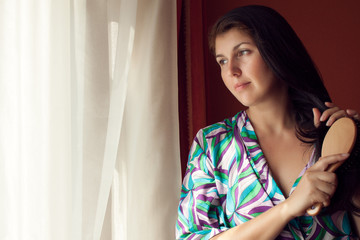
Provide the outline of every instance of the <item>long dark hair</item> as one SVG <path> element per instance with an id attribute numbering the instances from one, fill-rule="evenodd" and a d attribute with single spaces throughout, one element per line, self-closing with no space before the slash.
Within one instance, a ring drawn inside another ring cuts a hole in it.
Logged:
<path id="1" fill-rule="evenodd" d="M 224 33 L 233 28 L 237 28 L 246 32 L 252 37 L 264 61 L 273 72 L 277 78 L 284 82 L 288 87 L 289 95 L 292 105 L 293 112 L 296 121 L 297 137 L 303 142 L 316 145 L 316 156 L 320 156 L 320 145 L 327 130 L 325 126 L 318 128 L 314 127 L 312 108 L 317 108 L 322 112 L 328 108 L 324 105 L 326 101 L 331 102 L 330 97 L 323 83 L 321 76 L 307 51 L 295 32 L 285 19 L 276 11 L 268 7 L 256 5 L 251 5 L 234 9 L 223 16 L 215 23 L 210 32 L 209 37 L 209 46 L 211 51 L 215 54 L 215 40 L 218 35 Z"/>
<path id="2" fill-rule="evenodd" d="M 314 127 L 312 108 L 317 108 L 322 112 L 326 110 L 325 102 L 331 102 L 331 99 L 325 87 L 321 76 L 310 56 L 299 38 L 295 32 L 285 19 L 276 11 L 268 7 L 256 5 L 251 5 L 234 9 L 223 16 L 215 23 L 210 32 L 209 37 L 209 46 L 211 51 L 215 54 L 215 41 L 217 36 L 234 28 L 244 31 L 252 37 L 264 61 L 273 72 L 277 78 L 284 82 L 288 86 L 289 96 L 296 122 L 297 137 L 304 143 L 315 145 L 315 155 L 320 158 L 321 146 L 324 137 L 328 129 L 323 122 L 319 127 Z M 345 192 L 351 192 L 350 185 L 343 184 L 337 191 L 333 199 L 336 202 L 328 209 L 331 213 L 337 210 L 345 210 L 359 212 L 360 209 L 353 204 L 350 196 L 343 197 Z M 341 171 L 338 175 L 339 183 L 344 182 L 348 182 L 360 173 L 356 172 L 351 174 Z M 347 207 L 342 203 L 347 202 Z"/>

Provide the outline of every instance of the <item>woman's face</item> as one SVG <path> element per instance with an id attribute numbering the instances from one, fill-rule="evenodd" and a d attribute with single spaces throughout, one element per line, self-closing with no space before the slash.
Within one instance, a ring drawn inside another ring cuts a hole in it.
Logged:
<path id="1" fill-rule="evenodd" d="M 233 28 L 228 31 L 217 36 L 215 40 L 215 48 L 216 60 L 220 66 L 222 78 L 226 86 L 235 97 L 245 106 L 254 106 L 275 98 L 284 89 L 283 84 L 278 80 L 276 78 L 271 70 L 263 60 L 254 41 L 247 33 L 236 28 Z"/>

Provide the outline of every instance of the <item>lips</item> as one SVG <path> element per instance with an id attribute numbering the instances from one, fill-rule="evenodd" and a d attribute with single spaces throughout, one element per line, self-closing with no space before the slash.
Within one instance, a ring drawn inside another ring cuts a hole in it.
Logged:
<path id="1" fill-rule="evenodd" d="M 235 84 L 234 89 L 235 87 L 235 91 L 240 91 L 247 87 L 250 83 L 251 82 L 247 82 L 243 83 L 239 83 Z"/>

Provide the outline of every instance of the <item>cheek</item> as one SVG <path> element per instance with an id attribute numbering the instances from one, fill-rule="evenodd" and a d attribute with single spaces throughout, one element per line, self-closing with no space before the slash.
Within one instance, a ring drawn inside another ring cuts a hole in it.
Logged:
<path id="1" fill-rule="evenodd" d="M 229 86 L 230 88 L 230 82 L 228 78 L 227 78 L 223 72 L 221 72 L 221 76 L 222 80 L 226 87 L 230 90 Z"/>
<path id="2" fill-rule="evenodd" d="M 261 60 L 262 61 L 256 61 L 256 63 L 254 62 L 255 63 L 251 65 L 251 69 L 249 69 L 249 72 L 251 72 L 252 78 L 255 79 L 256 79 L 266 85 L 270 84 L 271 81 L 274 77 L 273 73 L 269 67 Z"/>
<path id="3" fill-rule="evenodd" d="M 247 65 L 248 69 L 253 72 L 263 72 L 263 69 L 264 71 L 266 65 L 265 64 L 262 60 L 261 58 L 257 58 L 255 59 L 251 62 L 252 63 Z"/>

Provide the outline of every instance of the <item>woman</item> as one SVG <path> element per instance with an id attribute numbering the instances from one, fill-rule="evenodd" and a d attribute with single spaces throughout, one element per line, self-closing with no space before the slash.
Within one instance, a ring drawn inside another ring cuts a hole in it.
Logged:
<path id="1" fill-rule="evenodd" d="M 210 46 L 221 69 L 221 76 L 227 88 L 247 109 L 228 119 L 200 130 L 194 140 L 191 150 L 181 193 L 176 231 L 177 239 L 334 239 L 352 239 L 354 235 L 347 211 L 325 210 L 321 215 L 314 217 L 306 215 L 306 210 L 316 203 L 321 203 L 327 208 L 338 184 L 336 174 L 324 171 L 330 164 L 346 160 L 349 154 L 340 154 L 324 157 L 319 162 L 319 146 L 328 127 L 339 117 L 347 116 L 359 119 L 358 113 L 353 110 L 341 110 L 333 104 L 313 63 L 301 42 L 286 21 L 274 10 L 261 6 L 246 6 L 231 11 L 217 21 L 210 34 Z"/>

